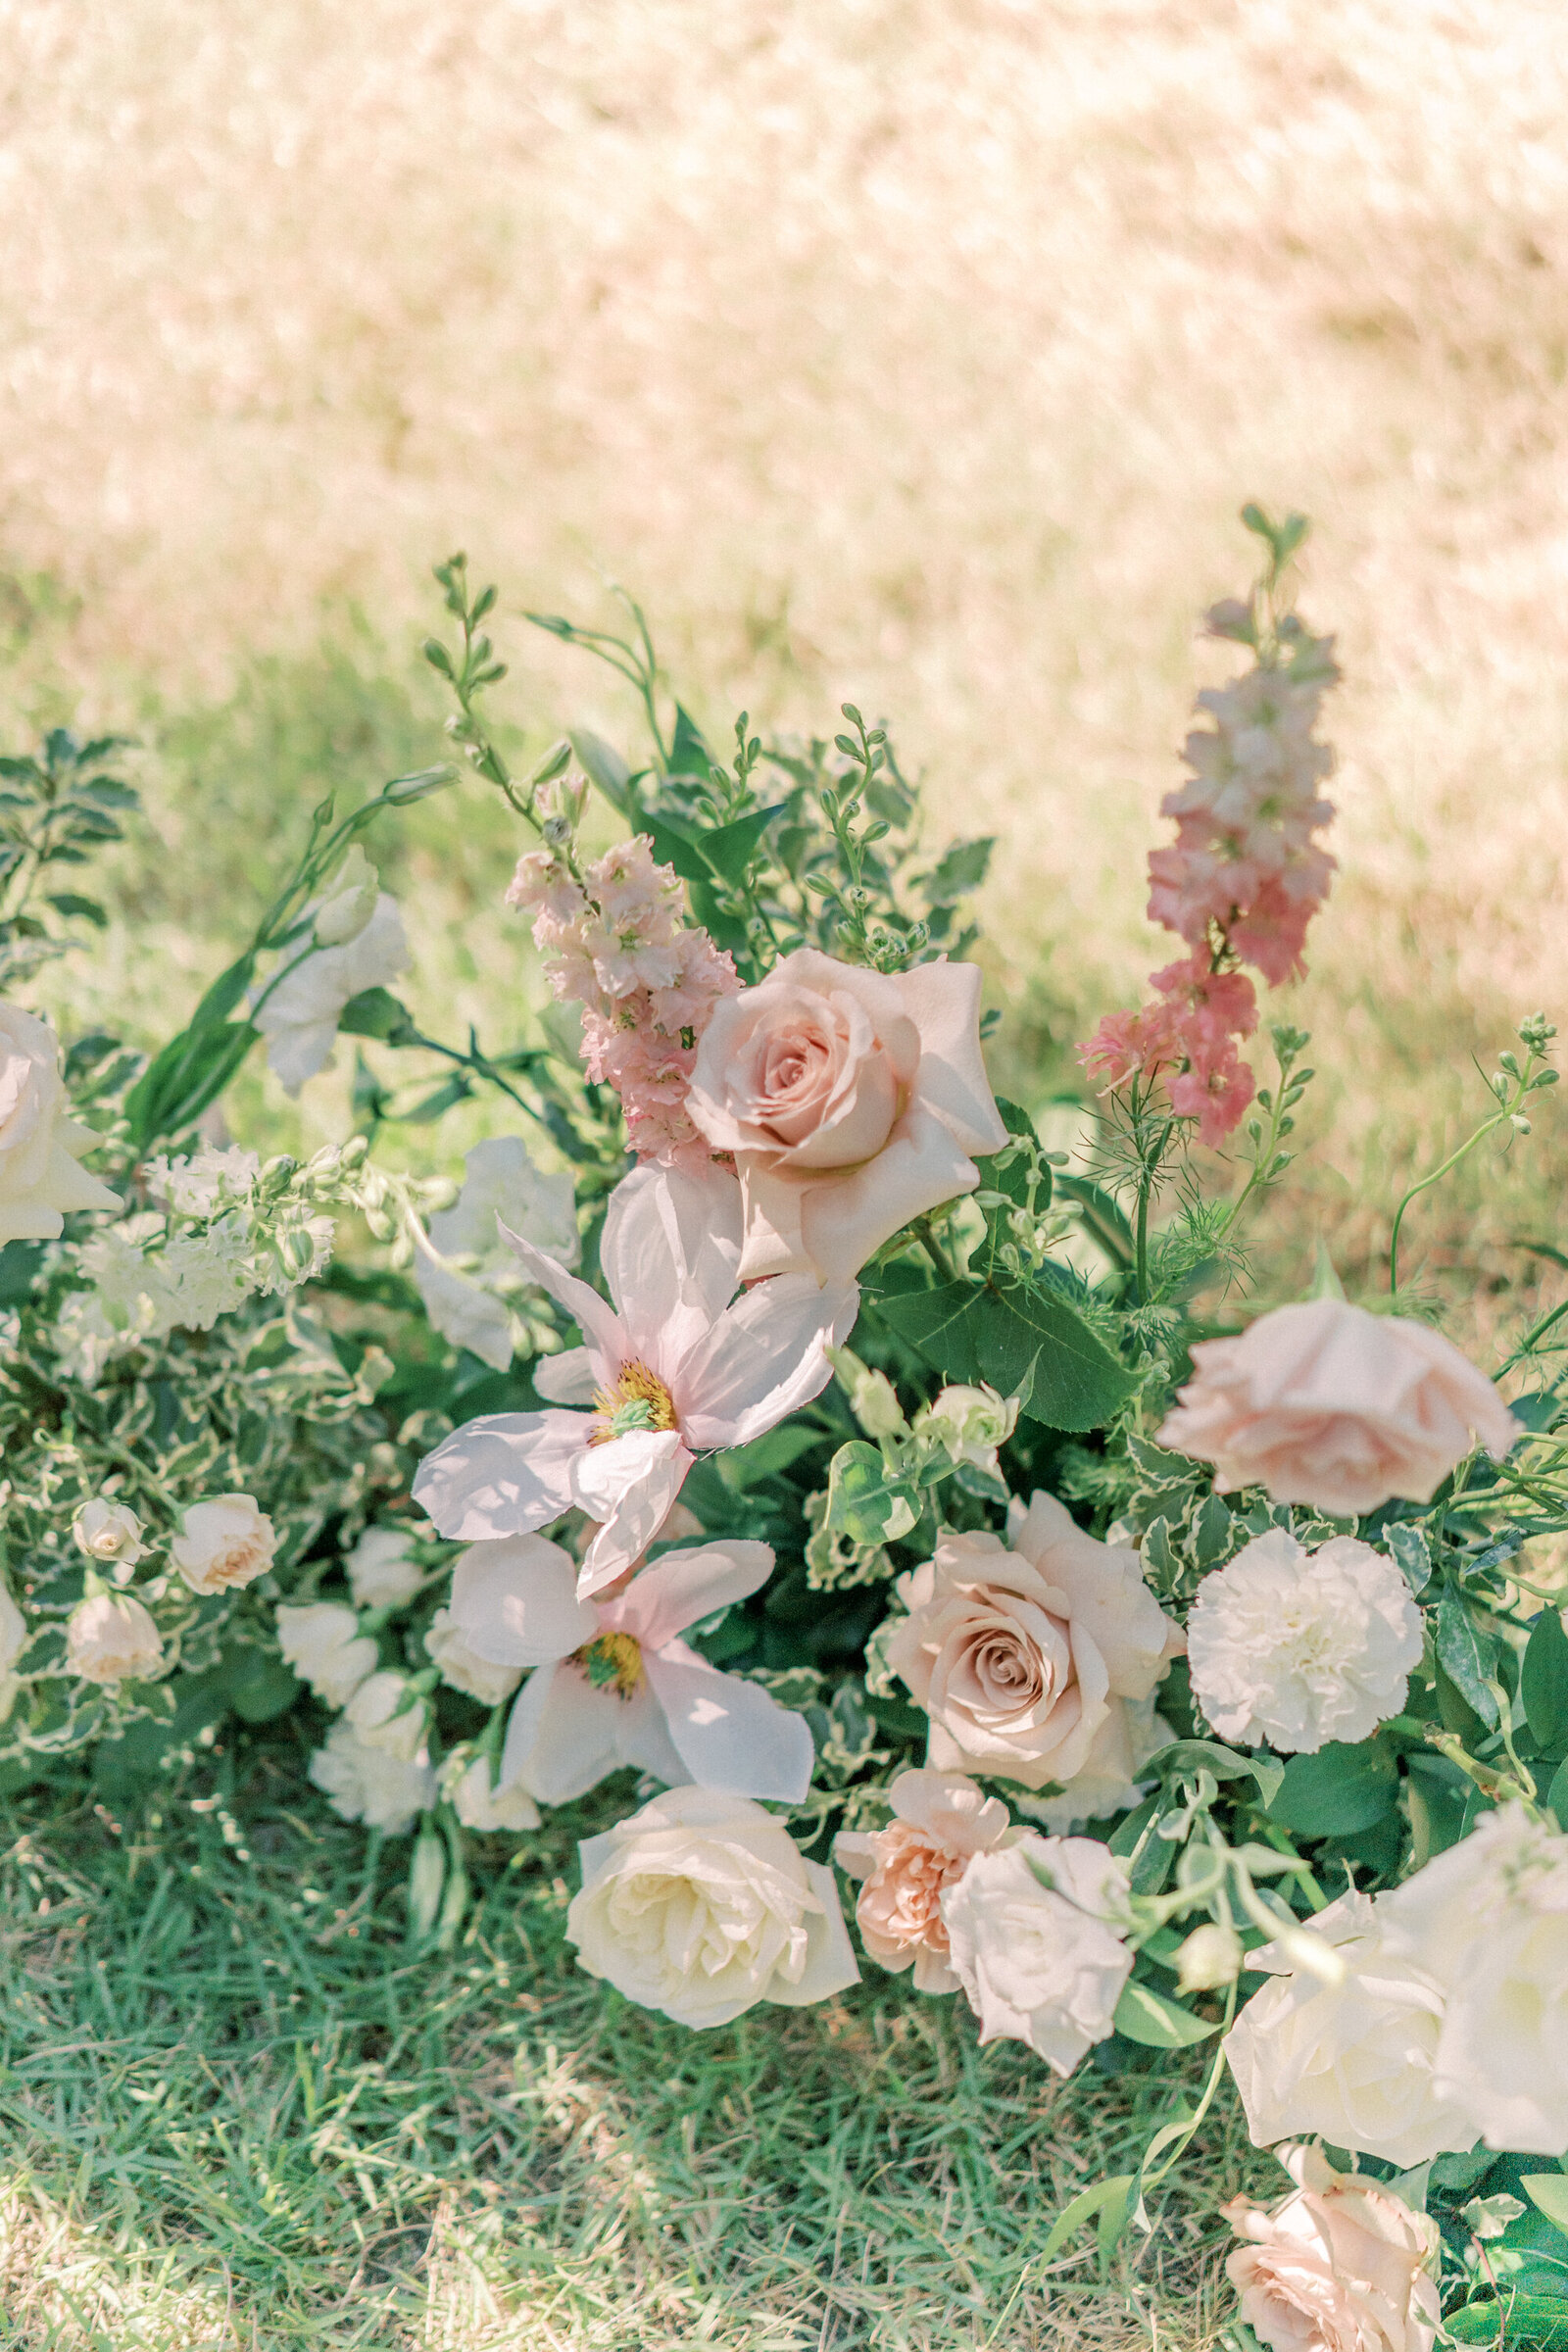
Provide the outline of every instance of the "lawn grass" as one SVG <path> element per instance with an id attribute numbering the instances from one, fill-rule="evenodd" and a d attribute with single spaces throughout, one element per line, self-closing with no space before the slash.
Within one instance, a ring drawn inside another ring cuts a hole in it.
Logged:
<path id="1" fill-rule="evenodd" d="M 1186 2179 L 1102 2278 L 1088 2237 L 1044 2270 L 1030 2261 L 1068 2195 L 1132 2159 L 1178 2082 L 1169 2064 L 1112 2080 L 1089 2068 L 1066 2089 L 1016 2043 L 981 2050 L 962 2001 L 922 1999 L 873 1968 L 850 1994 L 804 2013 L 760 2009 L 726 2028 L 696 2034 L 629 2005 L 575 1970 L 563 1934 L 575 1837 L 624 1804 L 628 1790 L 560 1811 L 523 1842 L 474 1840 L 475 1905 L 453 1952 L 418 1955 L 405 1941 L 405 1841 L 373 1846 L 302 1794 L 288 1733 L 199 1752 L 139 1810 L 113 1811 L 83 1782 L 15 1801 L 0 1861 L 1 2344 L 31 2352 L 225 2352 L 228 2346 L 364 2352 L 710 2345 L 740 2352 L 976 2352 L 1209 2346 L 1227 2305 L 1213 2198 L 1270 2174 L 1224 2108 Z"/>

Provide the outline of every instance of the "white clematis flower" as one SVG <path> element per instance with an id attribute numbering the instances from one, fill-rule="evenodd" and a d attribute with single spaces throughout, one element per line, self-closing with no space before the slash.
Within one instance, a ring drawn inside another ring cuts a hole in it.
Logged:
<path id="1" fill-rule="evenodd" d="M 318 948 L 293 963 L 273 987 L 269 983 L 252 992 L 252 1020 L 267 1041 L 268 1062 L 290 1096 L 297 1096 L 306 1080 L 325 1067 L 335 1044 L 339 1016 L 353 998 L 373 987 L 384 986 L 406 969 L 411 959 L 400 911 L 393 898 L 381 893 L 366 925 L 343 944 Z"/>
<path id="2" fill-rule="evenodd" d="M 589 1344 L 539 1363 L 535 1385 L 554 1400 L 597 1409 L 482 1416 L 460 1428 L 422 1462 L 414 1493 L 444 1538 L 471 1543 L 532 1533 L 576 1507 L 601 1525 L 584 1558 L 578 1591 L 588 1596 L 625 1573 L 658 1535 L 699 1451 L 744 1446 L 819 1394 L 831 1375 L 824 1348 L 848 1336 L 858 1311 L 858 1291 L 852 1282 L 822 1290 L 811 1275 L 785 1275 L 759 1284 L 734 1299 L 743 1232 L 739 1185 L 721 1170 L 701 1177 L 644 1165 L 615 1188 L 602 1237 L 601 1261 L 613 1304 L 518 1236 L 508 1237 L 528 1276 L 575 1316 Z"/>
<path id="3" fill-rule="evenodd" d="M 518 1786 L 545 1803 L 564 1803 L 623 1765 L 638 1767 L 673 1786 L 685 1783 L 738 1796 L 794 1803 L 804 1799 L 813 1763 L 812 1740 L 804 1718 L 782 1707 L 759 1686 L 716 1670 L 678 1638 L 691 1625 L 762 1587 L 773 1568 L 773 1552 L 763 1544 L 730 1539 L 664 1554 L 609 1600 L 579 1598 L 574 1565 L 563 1548 L 534 1534 L 477 1544 L 460 1558 L 454 1572 L 450 1623 L 469 1651 L 502 1667 L 534 1669 L 512 1713 L 502 1764 L 501 1787 Z"/>

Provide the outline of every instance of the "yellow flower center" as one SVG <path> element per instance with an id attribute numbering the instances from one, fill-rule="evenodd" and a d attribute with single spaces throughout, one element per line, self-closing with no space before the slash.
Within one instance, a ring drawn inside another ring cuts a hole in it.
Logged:
<path id="1" fill-rule="evenodd" d="M 589 1442 L 593 1445 L 602 1445 L 635 1431 L 673 1431 L 679 1426 L 669 1390 L 645 1364 L 635 1359 L 623 1364 L 612 1387 L 597 1391 L 594 1399 L 598 1414 Z"/>
<path id="2" fill-rule="evenodd" d="M 600 1635 L 572 1654 L 572 1662 L 579 1666 L 593 1688 L 611 1690 L 623 1700 L 631 1698 L 642 1683 L 644 1672 L 641 1647 L 634 1637 L 623 1632 L 612 1631 Z"/>

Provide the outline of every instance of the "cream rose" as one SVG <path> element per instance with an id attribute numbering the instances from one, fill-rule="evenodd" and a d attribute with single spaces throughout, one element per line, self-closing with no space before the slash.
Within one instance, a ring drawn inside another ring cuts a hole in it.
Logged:
<path id="1" fill-rule="evenodd" d="M 1568 1837 L 1532 1820 L 1518 1803 L 1482 1815 L 1472 1833 L 1376 1902 L 1389 1954 L 1431 1975 L 1446 1996 L 1432 2062 L 1435 2089 L 1466 2118 L 1467 2145 L 1479 2134 L 1489 2147 L 1553 2156 L 1568 2154 Z"/>
<path id="2" fill-rule="evenodd" d="M 140 1542 L 141 1528 L 137 1515 L 126 1506 L 98 1495 L 81 1504 L 73 1523 L 73 1536 L 78 1546 L 91 1560 L 130 1568 L 145 1555 L 146 1546 Z"/>
<path id="3" fill-rule="evenodd" d="M 898 1589 L 909 1612 L 887 1639 L 885 1657 L 931 1718 L 928 1761 L 940 1769 L 979 1768 L 1031 1788 L 1069 1784 L 1088 1765 L 1118 1700 L 1146 1700 L 1184 1642 L 1179 1629 L 1164 1616 L 1145 1585 L 1137 1552 L 1101 1544 L 1083 1533 L 1055 1498 L 1036 1493 L 1027 1510 L 1015 1501 L 1009 1512 L 1009 1544 L 987 1533 L 947 1536 L 933 1560 L 902 1577 Z"/>
<path id="4" fill-rule="evenodd" d="M 976 1186 L 979 1175 L 968 1154 L 1002 1150 L 1007 1136 L 987 1081 L 979 1038 L 980 973 L 975 965 L 936 960 L 896 975 L 877 974 L 806 948 L 785 956 L 761 984 L 716 1004 L 699 1045 L 686 1103 L 693 1122 L 716 1150 L 733 1152 L 746 1205 L 742 1281 L 787 1272 L 812 1271 L 822 1283 L 850 1280 L 883 1241 L 916 1216 Z"/>
<path id="5" fill-rule="evenodd" d="M 1068 2076 L 1092 2046 L 1111 2034 L 1115 2009 L 1134 1962 L 1117 1927 L 1126 1917 L 1128 1881 L 1125 1865 L 1095 1839 L 1045 1838 L 1027 1832 L 1014 1841 L 976 1856 L 941 1898 L 952 1963 L 980 2024 L 981 2044 L 1000 2038 L 1020 2038 L 1061 2076 Z"/>
<path id="6" fill-rule="evenodd" d="M 378 1655 L 375 1641 L 359 1633 L 356 1612 L 343 1603 L 319 1602 L 277 1607 L 276 1622 L 280 1652 L 286 1664 L 329 1706 L 341 1709 L 375 1669 Z"/>
<path id="7" fill-rule="evenodd" d="M 1365 2179 L 1338 2174 L 1314 2148 L 1293 2147 L 1280 2154 L 1298 2186 L 1270 2211 L 1239 2197 L 1219 2210 L 1248 2242 L 1229 2257 L 1226 2268 L 1240 2298 L 1242 2318 L 1270 2352 L 1433 2352 L 1441 2317 L 1437 2278 L 1441 2241 L 1437 2225 L 1388 2189 Z"/>
<path id="8" fill-rule="evenodd" d="M 120 1198 L 79 1166 L 80 1157 L 100 1141 L 93 1131 L 69 1116 L 69 1101 L 60 1071 L 58 1042 L 46 1023 L 16 1005 L 0 1003 L 0 1245 L 14 1239 L 56 1239 L 62 1234 L 64 1212 L 88 1209 L 120 1209 Z"/>
<path id="9" fill-rule="evenodd" d="M 1311 1918 L 1310 1929 L 1337 1952 L 1347 1972 L 1337 1984 L 1298 1969 L 1277 1943 L 1250 1953 L 1247 1969 L 1275 1977 L 1248 2002 L 1223 2044 L 1255 2145 L 1266 2146 L 1298 2133 L 1318 2133 L 1336 2145 L 1373 2155 L 1408 2169 L 1441 2152 L 1467 2149 L 1478 2132 L 1465 2111 L 1440 2093 L 1434 2070 L 1446 2001 L 1434 1974 L 1389 1947 L 1385 1932 L 1385 1899 L 1350 1891 Z"/>
<path id="10" fill-rule="evenodd" d="M 270 1567 L 277 1544 L 270 1518 L 260 1511 L 254 1497 L 244 1494 L 227 1494 L 193 1505 L 185 1512 L 182 1533 L 171 1542 L 171 1554 L 186 1585 L 202 1597 L 250 1585 Z"/>
<path id="11" fill-rule="evenodd" d="M 409 1831 L 417 1815 L 435 1803 L 437 1782 L 422 1745 L 409 1757 L 362 1740 L 351 1724 L 341 1720 L 330 1730 L 325 1745 L 311 1757 L 310 1779 L 327 1794 L 335 1810 L 345 1818 L 395 1836 Z"/>
<path id="12" fill-rule="evenodd" d="M 725 2024 L 760 2001 L 803 2007 L 848 1986 L 858 1976 L 830 1868 L 805 1860 L 780 1821 L 752 1801 L 695 1788 L 671 1788 L 607 1833 L 581 1842 L 582 1886 L 568 1908 L 566 1933 L 586 1973 L 612 1982 L 626 1997 L 692 2028 Z"/>
<path id="13" fill-rule="evenodd" d="M 522 1677 L 520 1668 L 493 1663 L 474 1649 L 450 1609 L 442 1608 L 436 1612 L 424 1637 L 425 1650 L 450 1686 L 494 1708 L 514 1692 Z"/>
<path id="14" fill-rule="evenodd" d="M 895 1818 L 885 1829 L 867 1834 L 842 1832 L 835 1842 L 835 1857 L 847 1874 L 863 1882 L 857 1907 L 857 1920 L 866 1951 L 884 1968 L 897 1974 L 912 1966 L 916 1991 L 942 1995 L 958 1989 L 958 1980 L 949 1963 L 949 1935 L 941 1910 L 941 1894 L 959 1877 L 973 1856 L 994 1846 L 1009 1827 L 1006 1807 L 961 1774 L 915 1770 L 899 1774 L 887 1790 Z"/>
<path id="15" fill-rule="evenodd" d="M 1512 1447 L 1520 1429 L 1492 1385 L 1449 1342 L 1422 1323 L 1369 1313 L 1335 1298 L 1281 1307 L 1260 1317 L 1239 1338 L 1204 1342 L 1192 1349 L 1195 1374 L 1157 1435 L 1160 1445 L 1212 1463 L 1221 1492 L 1258 1484 L 1277 1501 L 1308 1504 L 1334 1517 L 1358 1516 L 1396 1496 L 1425 1502 L 1477 1440 L 1498 1460 Z"/>
<path id="16" fill-rule="evenodd" d="M 143 1604 L 127 1595 L 103 1592 L 87 1597 L 74 1609 L 67 1627 L 67 1663 L 73 1673 L 103 1687 L 128 1680 L 146 1680 L 160 1673 L 165 1661 L 162 1642 L 155 1622 Z"/>

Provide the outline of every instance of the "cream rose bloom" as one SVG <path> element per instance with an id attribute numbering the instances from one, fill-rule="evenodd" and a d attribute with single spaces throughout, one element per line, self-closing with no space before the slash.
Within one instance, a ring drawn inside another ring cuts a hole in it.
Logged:
<path id="1" fill-rule="evenodd" d="M 822 1283 L 847 1281 L 904 1224 L 979 1183 L 970 1154 L 998 1152 L 1007 1140 L 985 1071 L 979 1037 L 980 972 L 974 964 L 932 961 L 896 975 L 881 975 L 804 947 L 781 959 L 761 984 L 716 1004 L 701 1040 L 686 1101 L 691 1119 L 716 1150 L 734 1153 L 746 1207 L 742 1281 L 787 1272 L 813 1272 Z"/>
<path id="2" fill-rule="evenodd" d="M 1464 2114 L 1470 2142 L 1479 2134 L 1489 2147 L 1552 2156 L 1568 2154 L 1568 1837 L 1532 1820 L 1520 1804 L 1482 1815 L 1472 1833 L 1376 1902 L 1387 1949 L 1434 1978 L 1446 1997 L 1432 2062 L 1435 2089 Z"/>
<path id="3" fill-rule="evenodd" d="M 1468 2149 L 1478 2132 L 1468 2114 L 1440 2090 L 1435 2066 L 1445 2009 L 1444 1994 L 1432 1971 L 1390 1946 L 1385 1931 L 1386 1899 L 1350 1891 L 1315 1915 L 1308 1924 L 1345 1963 L 1345 1978 L 1334 1985 L 1295 1966 L 1278 1943 L 1251 1952 L 1246 1967 L 1275 1977 L 1248 2002 L 1223 2044 L 1255 2145 L 1266 2146 L 1299 2133 L 1320 2134 L 1332 2143 L 1410 2168 L 1441 2152 Z"/>
<path id="4" fill-rule="evenodd" d="M 98 1495 L 81 1504 L 73 1523 L 74 1540 L 86 1556 L 95 1561 L 130 1568 L 144 1556 L 147 1547 L 141 1543 L 140 1519 L 129 1507 Z"/>
<path id="5" fill-rule="evenodd" d="M 341 1719 L 329 1732 L 325 1745 L 312 1756 L 309 1775 L 343 1818 L 397 1836 L 409 1831 L 417 1815 L 435 1803 L 436 1778 L 422 1744 L 413 1755 L 402 1755 L 361 1740 L 351 1724 Z"/>
<path id="6" fill-rule="evenodd" d="M 1298 2146 L 1280 2152 L 1297 2187 L 1270 2211 L 1239 2197 L 1219 2210 L 1248 2243 L 1228 2257 L 1227 2273 L 1240 2297 L 1242 2318 L 1271 2352 L 1432 2352 L 1442 2315 L 1437 2282 L 1441 2241 L 1437 2225 L 1384 2186 L 1365 2179 L 1338 2174 L 1317 2149 Z"/>
<path id="7" fill-rule="evenodd" d="M 515 1690 L 521 1679 L 521 1669 L 508 1664 L 498 1664 L 480 1654 L 470 1643 L 464 1629 L 448 1607 L 437 1610 L 423 1639 L 426 1652 L 440 1670 L 445 1683 L 491 1707 L 499 1705 Z"/>
<path id="8" fill-rule="evenodd" d="M 1009 1827 L 1007 1808 L 961 1774 L 913 1769 L 897 1776 L 887 1790 L 895 1818 L 886 1828 L 869 1834 L 842 1832 L 835 1841 L 835 1858 L 848 1875 L 863 1882 L 856 1916 L 865 1949 L 883 1968 L 897 1974 L 912 1966 L 916 1991 L 943 1995 L 957 1990 L 959 1981 L 949 1963 L 949 1935 L 941 1910 L 941 1895 L 962 1873 L 974 1855 L 994 1847 Z"/>
<path id="9" fill-rule="evenodd" d="M 1221 1492 L 1259 1484 L 1275 1501 L 1308 1504 L 1333 1517 L 1358 1516 L 1396 1496 L 1425 1502 L 1477 1440 L 1498 1460 L 1509 1451 L 1520 1431 L 1493 1385 L 1442 1335 L 1411 1320 L 1376 1315 L 1334 1298 L 1283 1306 L 1260 1317 L 1239 1338 L 1204 1342 L 1192 1349 L 1195 1374 L 1157 1435 L 1160 1445 L 1212 1463 Z"/>
<path id="10" fill-rule="evenodd" d="M 1314 1753 L 1327 1742 L 1358 1743 L 1404 1706 L 1409 1674 L 1422 1658 L 1423 1621 L 1405 1579 L 1394 1562 L 1357 1540 L 1338 1537 L 1309 1552 L 1285 1530 L 1275 1529 L 1258 1538 L 1200 1582 L 1186 1629 L 1193 1690 L 1210 1725 L 1222 1740 L 1250 1746 L 1267 1744 L 1282 1752 Z"/>
<path id="11" fill-rule="evenodd" d="M 1115 2009 L 1133 1968 L 1133 1956 L 1117 1929 L 1127 1918 L 1128 1879 L 1125 1865 L 1095 1839 L 1040 1838 L 1032 1832 L 975 1858 L 941 1897 L 953 1966 L 981 2026 L 981 2044 L 1000 2038 L 1020 2038 L 1063 2078 L 1071 2073 L 1089 2049 L 1111 2034 Z"/>
<path id="12" fill-rule="evenodd" d="M 415 1538 L 408 1530 L 378 1524 L 366 1529 L 344 1562 L 356 1607 L 367 1609 L 400 1605 L 412 1599 L 423 1582 L 424 1572 L 415 1555 Z"/>
<path id="13" fill-rule="evenodd" d="M 271 1567 L 277 1539 L 271 1522 L 248 1494 L 227 1494 L 190 1506 L 185 1513 L 182 1533 L 171 1542 L 170 1552 L 186 1585 L 202 1596 L 248 1586 Z"/>
<path id="14" fill-rule="evenodd" d="M 941 1770 L 977 1768 L 1031 1788 L 1069 1784 L 1090 1764 L 1120 1701 L 1147 1701 L 1184 1639 L 1148 1592 L 1136 1551 L 1099 1543 L 1079 1529 L 1059 1501 L 1037 1492 L 1027 1509 L 1016 1500 L 1009 1509 L 1008 1544 L 989 1533 L 948 1535 L 933 1559 L 900 1579 L 898 1590 L 908 1611 L 885 1643 L 885 1657 L 931 1718 L 928 1762 Z"/>
<path id="15" fill-rule="evenodd" d="M 67 1663 L 72 1672 L 102 1687 L 129 1680 L 145 1680 L 160 1674 L 165 1662 L 162 1641 L 154 1620 L 142 1603 L 127 1595 L 102 1592 L 83 1600 L 73 1613 L 67 1628 Z"/>
<path id="16" fill-rule="evenodd" d="M 56 1038 L 44 1021 L 15 1005 L 0 1003 L 0 1244 L 16 1239 L 56 1239 L 62 1234 L 65 1211 L 121 1208 L 120 1198 L 79 1166 L 80 1157 L 100 1141 L 91 1129 L 71 1118 Z"/>
<path id="17" fill-rule="evenodd" d="M 671 1788 L 606 1834 L 581 1841 L 582 1886 L 568 1908 L 566 1933 L 586 1973 L 609 1981 L 629 1999 L 695 2029 L 726 2024 L 760 2001 L 803 2007 L 845 1988 L 858 1977 L 831 1869 L 805 1860 L 781 1822 L 753 1801 L 694 1788 Z"/>
<path id="18" fill-rule="evenodd" d="M 355 1610 L 342 1603 L 318 1602 L 277 1607 L 275 1617 L 280 1652 L 285 1663 L 330 1707 L 342 1708 L 376 1667 L 378 1651 L 374 1640 L 360 1634 Z"/>

